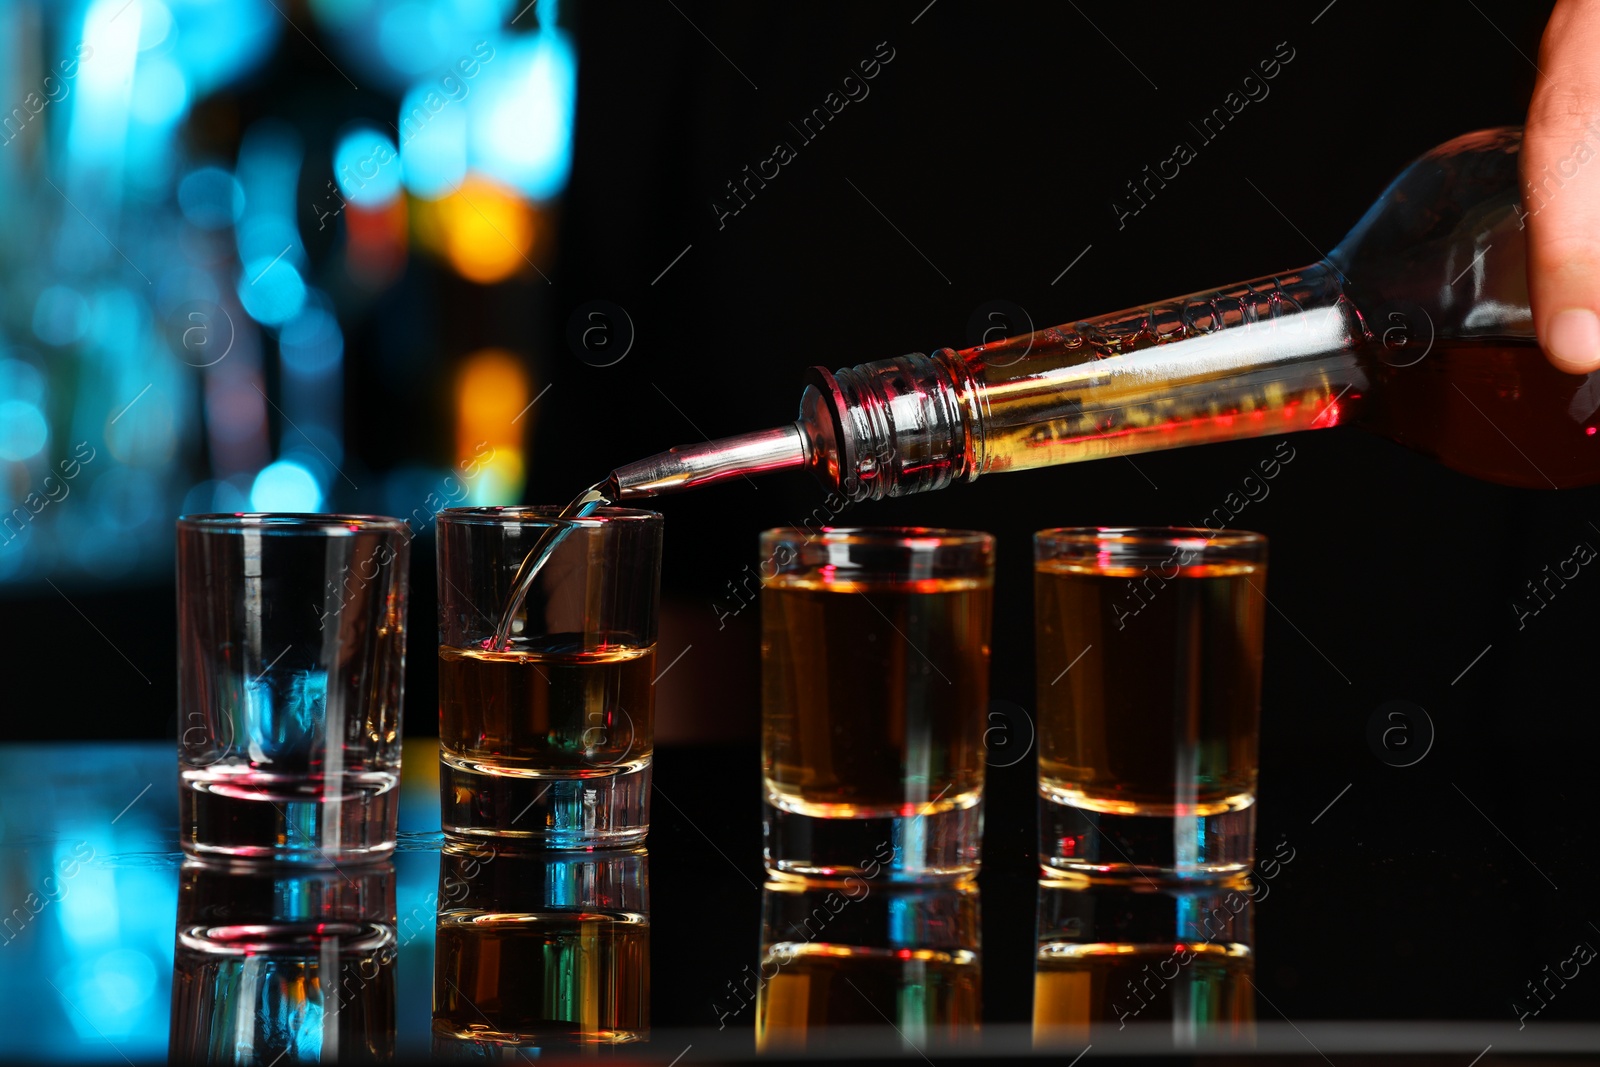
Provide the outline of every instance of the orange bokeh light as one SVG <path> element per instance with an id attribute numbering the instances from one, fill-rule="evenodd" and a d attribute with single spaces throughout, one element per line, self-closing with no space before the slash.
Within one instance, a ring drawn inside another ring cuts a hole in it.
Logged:
<path id="1" fill-rule="evenodd" d="M 442 256 L 461 276 L 484 285 L 502 281 L 523 270 L 533 270 L 534 253 L 543 231 L 543 219 L 533 207 L 510 189 L 477 176 L 469 176 L 457 190 L 434 202 L 416 202 L 419 241 Z"/>
<path id="2" fill-rule="evenodd" d="M 457 460 L 464 471 L 482 465 L 471 489 L 471 501 L 476 504 L 513 503 L 519 498 L 526 478 L 522 436 L 530 420 L 524 416 L 529 405 L 529 376 L 524 362 L 504 349 L 488 348 L 473 353 L 464 361 L 457 384 Z"/>

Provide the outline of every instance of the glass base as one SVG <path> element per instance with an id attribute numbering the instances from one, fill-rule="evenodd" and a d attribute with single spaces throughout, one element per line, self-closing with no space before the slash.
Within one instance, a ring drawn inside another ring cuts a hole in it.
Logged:
<path id="1" fill-rule="evenodd" d="M 1040 864 L 1045 873 L 1066 872 L 1093 877 L 1122 877 L 1183 882 L 1225 880 L 1249 871 L 1253 868 L 1255 819 L 1254 798 L 1245 798 L 1243 805 L 1209 815 L 1159 813 L 1131 814 L 1100 811 L 1059 801 L 1046 792 L 1039 800 Z"/>
<path id="2" fill-rule="evenodd" d="M 186 853 L 203 858 L 234 858 L 326 866 L 374 861 L 390 855 L 395 849 L 398 808 L 398 773 L 375 772 L 346 776 L 335 790 L 325 780 L 193 769 L 181 772 L 180 807 L 181 844 Z"/>
<path id="3" fill-rule="evenodd" d="M 810 878 L 882 878 L 892 882 L 960 881 L 975 876 L 979 872 L 983 823 L 981 795 L 976 792 L 943 805 L 943 810 L 909 816 L 820 817 L 786 809 L 769 795 L 764 818 L 764 862 L 774 875 Z"/>
<path id="4" fill-rule="evenodd" d="M 611 774 L 586 777 L 541 777 L 495 773 L 479 761 L 468 768 L 442 758 L 440 767 L 441 829 L 448 835 L 470 838 L 486 837 L 523 839 L 551 848 L 608 848 L 643 843 L 648 832 L 652 760 L 648 757 Z"/>

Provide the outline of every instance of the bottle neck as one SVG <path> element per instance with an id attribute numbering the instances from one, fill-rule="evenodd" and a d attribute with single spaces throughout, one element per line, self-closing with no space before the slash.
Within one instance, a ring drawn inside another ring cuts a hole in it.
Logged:
<path id="1" fill-rule="evenodd" d="M 1061 326 L 975 348 L 908 355 L 835 372 L 811 371 L 812 409 L 835 413 L 819 444 L 840 457 L 827 478 L 851 499 L 877 499 L 933 489 L 982 474 L 1330 426 L 1346 421 L 1367 386 L 1360 355 L 1371 335 L 1333 267 L 1321 262 L 1307 268 Z M 802 426 L 811 421 L 803 404 Z"/>

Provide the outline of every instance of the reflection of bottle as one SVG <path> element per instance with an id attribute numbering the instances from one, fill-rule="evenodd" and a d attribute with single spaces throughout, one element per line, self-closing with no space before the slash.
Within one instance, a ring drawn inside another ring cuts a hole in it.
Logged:
<path id="1" fill-rule="evenodd" d="M 763 889 L 763 929 L 759 973 L 752 982 L 748 973 L 729 983 L 725 1004 L 718 1003 L 719 1015 L 737 1014 L 746 1002 L 742 994 L 754 994 L 757 1049 L 801 1047 L 825 1042 L 829 1028 L 873 1027 L 895 1043 L 921 1050 L 931 1041 L 948 1043 L 977 1033 L 980 1018 L 981 986 L 978 889 L 972 882 L 937 889 L 875 883 L 859 876 L 832 883 L 779 880 Z"/>
<path id="2" fill-rule="evenodd" d="M 649 984 L 648 865 L 645 850 L 555 853 L 511 850 L 506 844 L 486 840 L 469 844 L 447 843 L 442 850 L 434 984 L 434 1053 L 453 1058 L 492 1058 L 503 1050 L 537 1051 L 634 1042 L 649 1037 Z"/>
<path id="3" fill-rule="evenodd" d="M 1600 374 L 1568 375 L 1552 369 L 1536 345 L 1528 303 L 1517 167 L 1521 130 L 1504 128 L 1465 135 L 1433 150 L 1406 169 L 1331 255 L 1311 266 L 968 349 L 918 353 L 832 372 L 813 367 L 794 425 L 673 450 L 614 471 L 614 488 L 624 500 L 742 475 L 807 465 L 835 492 L 848 499 L 877 499 L 933 489 L 983 474 L 1357 422 L 1479 478 L 1539 488 L 1590 484 L 1600 479 Z"/>
<path id="4" fill-rule="evenodd" d="M 1254 969 L 1250 884 L 1241 882 L 1195 890 L 1083 882 L 1040 882 L 1033 1024 L 1035 1044 L 1092 1041 L 1099 1033 L 1141 1024 L 1169 1025 L 1175 1042 L 1186 1045 L 1203 1034 L 1247 1039 L 1254 1033 L 1254 992 L 1250 982 Z"/>
<path id="5" fill-rule="evenodd" d="M 175 1062 L 269 1065 L 276 1063 L 390 1060 L 395 1049 L 395 904 L 393 863 L 331 871 L 304 871 L 234 863 L 224 867 L 190 859 L 181 872 L 172 1000 L 170 1059 Z"/>

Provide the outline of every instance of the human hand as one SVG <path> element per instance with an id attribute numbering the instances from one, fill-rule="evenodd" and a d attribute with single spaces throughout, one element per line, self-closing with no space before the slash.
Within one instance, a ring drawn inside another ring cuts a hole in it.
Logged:
<path id="1" fill-rule="evenodd" d="M 1600 0 L 1558 0 L 1544 31 L 1539 56 L 1539 73 L 1530 103 L 1520 160 L 1527 238 L 1527 268 L 1532 311 L 1540 343 L 1555 367 L 1573 374 L 1600 369 Z"/>

